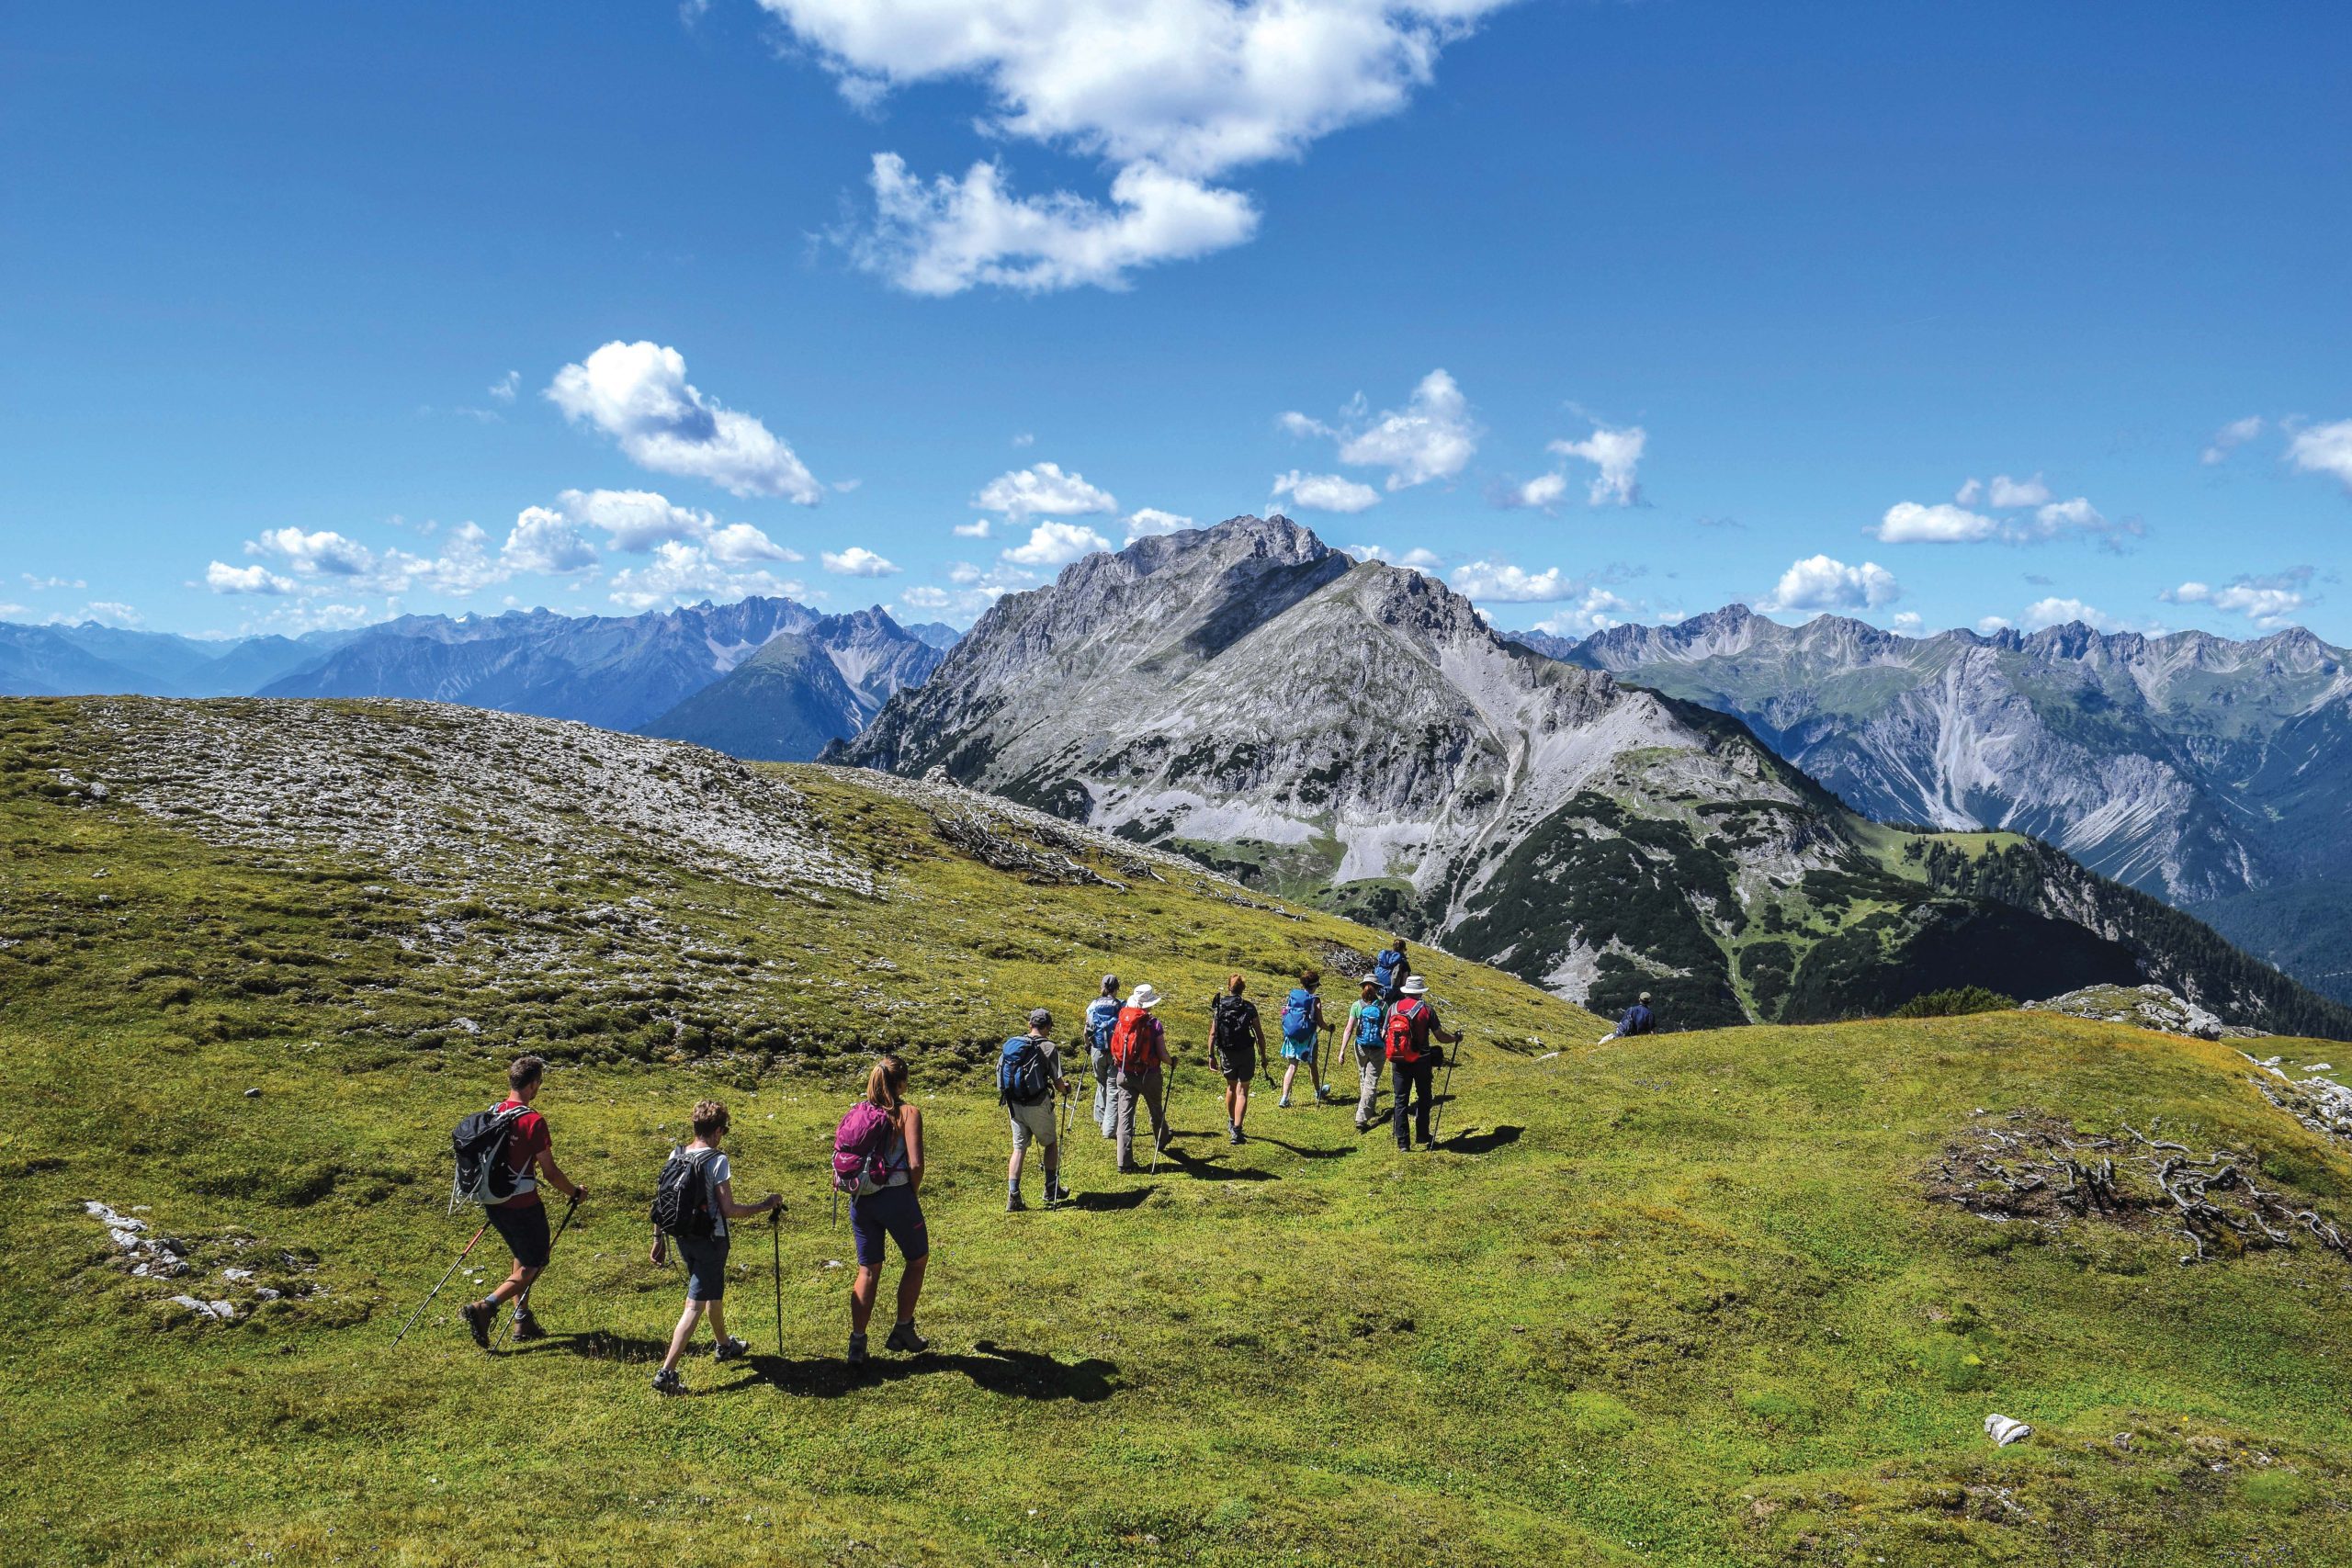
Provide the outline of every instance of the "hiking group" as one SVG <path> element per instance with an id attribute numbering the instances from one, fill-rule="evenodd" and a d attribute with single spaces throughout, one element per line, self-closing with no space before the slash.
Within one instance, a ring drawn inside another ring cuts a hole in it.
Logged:
<path id="1" fill-rule="evenodd" d="M 501 1305 L 510 1303 L 515 1339 L 544 1338 L 528 1296 L 585 1192 L 557 1165 L 548 1122 L 534 1108 L 546 1065 L 529 1055 L 509 1066 L 507 1098 L 458 1124 L 452 1205 L 481 1204 L 485 1223 L 417 1311 L 420 1315 L 486 1231 L 496 1230 L 514 1258 L 511 1275 L 487 1296 L 462 1305 L 458 1316 L 477 1345 L 490 1348 Z M 832 1143 L 833 1201 L 847 1197 L 857 1267 L 851 1288 L 847 1362 L 863 1364 L 887 1250 L 895 1245 L 902 1260 L 893 1325 L 882 1348 L 911 1355 L 928 1348 L 914 1323 L 931 1249 L 919 1196 L 925 1168 L 922 1111 L 907 1100 L 908 1067 L 894 1055 L 874 1063 L 862 1095 L 839 1120 Z M 1326 1020 L 1315 968 L 1302 970 L 1282 1006 L 1280 1107 L 1288 1108 L 1302 1068 L 1317 1104 L 1337 1102 L 1323 1071 L 1325 1036 L 1343 1035 L 1358 1068 L 1355 1130 L 1373 1128 L 1383 1068 L 1390 1078 L 1392 1130 L 1400 1151 L 1430 1145 L 1435 1069 L 1462 1036 L 1446 1029 L 1398 938 L 1376 956 L 1341 1024 Z M 685 1301 L 652 1386 L 664 1395 L 684 1392 L 679 1365 L 699 1324 L 708 1321 L 718 1363 L 746 1357 L 749 1344 L 728 1331 L 724 1301 L 734 1222 L 768 1217 L 775 1258 L 777 1337 L 782 1338 L 780 1245 L 775 1238 L 785 1200 L 774 1191 L 749 1204 L 735 1199 L 726 1105 L 707 1099 L 692 1107 L 690 1139 L 671 1152 L 654 1183 L 650 1262 L 663 1266 L 673 1249 L 685 1272 Z M 1148 1113 L 1154 1172 L 1174 1136 L 1166 1112 L 1174 1065 L 1154 987 L 1140 983 L 1122 999 L 1118 976 L 1107 975 L 1084 1013 L 1097 1130 L 1114 1144 L 1117 1171 L 1134 1174 L 1137 1111 Z M 1076 1093 L 1046 1008 L 1037 1008 L 999 1051 L 996 1085 L 1010 1124 L 1006 1211 L 1023 1212 L 1023 1174 L 1035 1148 L 1046 1208 L 1069 1201 L 1062 1146 Z M 1242 1145 L 1252 1081 L 1261 1069 L 1273 1081 L 1262 1022 L 1238 973 L 1211 1002 L 1207 1060 L 1221 1078 L 1228 1142 Z M 551 1229 L 538 1189 L 542 1181 L 570 1198 L 562 1224 Z M 1630 1010 L 1620 1032 L 1645 1032 L 1650 1017 L 1645 1006 Z"/>

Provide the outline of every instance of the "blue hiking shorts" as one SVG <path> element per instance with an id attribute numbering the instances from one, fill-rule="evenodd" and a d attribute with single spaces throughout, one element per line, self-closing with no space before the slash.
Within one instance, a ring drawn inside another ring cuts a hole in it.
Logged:
<path id="1" fill-rule="evenodd" d="M 853 1197 L 850 1207 L 856 1261 L 861 1268 L 880 1268 L 885 1257 L 885 1237 L 897 1245 L 904 1259 L 910 1262 L 927 1256 L 929 1248 L 927 1228 L 912 1185 L 901 1184 Z"/>
<path id="2" fill-rule="evenodd" d="M 725 1271 L 731 1242 L 728 1236 L 716 1235 L 707 1237 L 672 1237 L 687 1275 L 686 1296 L 689 1301 L 706 1303 L 721 1302 L 725 1286 Z"/>

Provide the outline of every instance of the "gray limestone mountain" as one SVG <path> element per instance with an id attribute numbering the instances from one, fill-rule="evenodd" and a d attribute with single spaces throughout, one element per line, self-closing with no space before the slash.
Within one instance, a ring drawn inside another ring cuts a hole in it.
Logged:
<path id="1" fill-rule="evenodd" d="M 894 693 L 924 681 L 944 656 L 876 608 L 819 620 L 802 631 L 781 633 L 718 680 L 699 690 L 658 717 L 637 728 L 640 734 L 695 742 L 738 757 L 762 761 L 803 761 L 815 758 L 829 743 L 855 735 Z"/>
<path id="2" fill-rule="evenodd" d="M 1860 811 L 1882 821 L 2011 830 L 2046 840 L 2095 870 L 2192 912 L 2324 993 L 2352 998 L 2352 655 L 2297 628 L 2243 642 L 2191 631 L 2162 637 L 2100 633 L 2080 625 L 1985 636 L 1962 630 L 1913 639 L 1834 615 L 1787 627 L 1736 605 L 1669 626 L 1621 626 L 1577 642 L 1520 634 L 1535 650 L 1740 717 L 1767 743 Z"/>
<path id="3" fill-rule="evenodd" d="M 831 759 L 922 777 L 929 773 L 1192 856 L 1257 885 L 1434 941 L 1601 1009 L 1650 988 L 1680 1024 L 1841 1016 L 1891 1007 L 1917 991 L 1972 983 L 2042 995 L 2093 982 L 2159 980 L 2236 1022 L 2352 1033 L 2352 1012 L 2324 1004 L 2182 917 L 2019 840 L 1905 834 L 1863 821 L 1726 716 L 1511 646 L 1438 579 L 1337 552 L 1286 518 L 1239 517 L 1213 528 L 1152 537 L 1073 563 L 1051 587 L 1001 597 L 922 686 L 902 691 Z"/>

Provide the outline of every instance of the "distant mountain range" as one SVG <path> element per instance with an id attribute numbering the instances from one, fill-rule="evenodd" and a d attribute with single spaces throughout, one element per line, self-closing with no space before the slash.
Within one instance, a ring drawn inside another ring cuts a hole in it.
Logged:
<path id="1" fill-rule="evenodd" d="M 1863 813 L 1883 821 L 2013 830 L 2048 840 L 2093 869 L 2183 908 L 2321 991 L 2352 1002 L 2352 656 L 2298 628 L 2244 642 L 2191 631 L 2162 637 L 2099 633 L 2076 623 L 2031 634 L 1955 631 L 1913 639 L 1835 615 L 1787 627 L 1736 605 L 1667 626 L 1621 626 L 1578 641 L 1513 633 L 1536 651 L 1740 717 L 1766 743 Z"/>
<path id="2" fill-rule="evenodd" d="M 660 734 L 766 760 L 808 760 L 829 740 L 854 733 L 899 686 L 924 679 L 957 635 L 944 625 L 902 628 L 879 608 L 826 616 L 787 599 L 752 598 L 624 617 L 568 616 L 542 609 L 488 617 L 405 616 L 358 630 L 217 642 L 87 625 L 71 627 L 0 625 L 0 694 L 140 694 L 174 696 L 405 697 L 431 699 Z"/>
<path id="3" fill-rule="evenodd" d="M 1243 517 L 1086 558 L 1045 589 L 1001 597 L 923 684 L 904 689 L 826 759 L 951 779 L 1143 841 L 1175 849 L 1259 886 L 1434 940 L 1602 1010 L 1652 989 L 1678 1024 L 1808 1020 L 1883 1010 L 1923 990 L 1977 983 L 2030 997 L 2100 979 L 2162 981 L 2234 1022 L 2346 1037 L 2352 1014 L 2237 952 L 2200 924 L 2020 837 L 1905 833 L 1866 821 L 1758 741 L 1739 720 L 1504 641 L 1465 600 L 1429 575 L 1349 558 L 1287 519 Z"/>

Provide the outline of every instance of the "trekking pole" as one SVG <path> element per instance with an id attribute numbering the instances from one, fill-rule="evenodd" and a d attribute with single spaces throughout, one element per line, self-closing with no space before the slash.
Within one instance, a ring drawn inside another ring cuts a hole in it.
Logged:
<path id="1" fill-rule="evenodd" d="M 780 1274 L 780 1220 L 783 1210 L 780 1204 L 771 1214 L 772 1258 L 772 1280 L 774 1285 L 776 1334 L 775 1353 L 781 1357 L 783 1334 Z"/>
<path id="2" fill-rule="evenodd" d="M 1454 1067 L 1464 1048 L 1463 1043 L 1457 1043 L 1450 1049 L 1447 1055 L 1447 1068 L 1443 1088 L 1441 1091 L 1435 1113 L 1436 1119 L 1432 1125 L 1430 1144 L 1433 1148 L 1440 1141 L 1442 1117 L 1450 1097 L 1450 1086 Z"/>
<path id="3" fill-rule="evenodd" d="M 466 1245 L 449 1269 L 424 1299 L 396 1336 L 393 1345 L 395 1348 L 430 1303 L 437 1295 L 489 1228 L 489 1223 L 486 1218 L 482 1224 Z"/>

